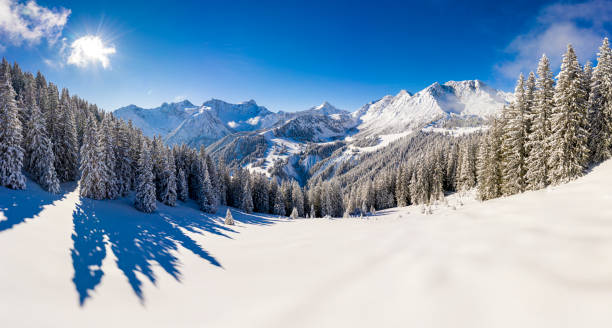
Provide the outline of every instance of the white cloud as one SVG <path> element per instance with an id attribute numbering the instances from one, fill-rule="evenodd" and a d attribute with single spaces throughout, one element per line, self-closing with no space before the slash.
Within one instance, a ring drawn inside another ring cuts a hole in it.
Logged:
<path id="1" fill-rule="evenodd" d="M 20 3 L 15 0 L 0 0 L 0 35 L 8 42 L 14 45 L 21 45 L 24 41 L 33 44 L 39 43 L 42 39 L 46 39 L 49 44 L 54 44 L 61 35 L 63 29 L 71 12 L 69 9 L 62 8 L 56 9 L 51 9 L 40 6 L 34 1 L 28 1 L 26 4 Z"/>
<path id="2" fill-rule="evenodd" d="M 539 58 L 545 53 L 551 60 L 552 69 L 557 69 L 560 65 L 562 55 L 566 50 L 567 44 L 572 44 L 580 60 L 584 62 L 594 56 L 606 33 L 604 25 L 612 22 L 612 0 L 592 0 L 583 3 L 573 4 L 561 3 L 550 5 L 541 10 L 537 17 L 535 26 L 527 33 L 517 36 L 506 49 L 508 53 L 513 55 L 514 59 L 502 63 L 496 67 L 503 76 L 509 78 L 516 78 L 521 72 L 526 73 L 536 69 Z"/>
<path id="3" fill-rule="evenodd" d="M 75 65 L 79 67 L 85 67 L 89 65 L 95 65 L 99 63 L 101 64 L 103 68 L 108 68 L 110 65 L 109 55 L 117 53 L 115 47 L 105 45 L 103 41 L 99 36 L 88 35 L 77 39 L 70 46 L 70 54 L 66 63 Z"/>

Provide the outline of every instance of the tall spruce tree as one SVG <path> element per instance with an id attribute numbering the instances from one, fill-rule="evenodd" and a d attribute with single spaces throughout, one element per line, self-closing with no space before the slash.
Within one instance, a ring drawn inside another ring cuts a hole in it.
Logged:
<path id="1" fill-rule="evenodd" d="M 550 151 L 548 141 L 551 135 L 551 117 L 554 105 L 554 83 L 553 74 L 550 68 L 550 61 L 544 54 L 540 60 L 537 71 L 536 89 L 534 97 L 531 120 L 531 132 L 528 137 L 528 144 L 529 154 L 527 162 L 527 167 L 526 180 L 528 189 L 534 190 L 543 188 L 548 185 L 549 164 L 548 163 Z"/>
<path id="2" fill-rule="evenodd" d="M 527 170 L 526 164 L 528 155 L 526 146 L 528 133 L 528 100 L 526 96 L 524 75 L 520 74 L 515 90 L 515 101 L 510 105 L 509 118 L 507 122 L 505 133 L 505 137 L 507 144 L 506 153 L 504 157 L 505 162 L 503 174 L 504 178 L 504 192 L 507 194 L 514 194 L 522 192 L 526 190 L 526 181 L 525 177 Z"/>
<path id="3" fill-rule="evenodd" d="M 139 158 L 138 167 L 138 174 L 136 180 L 136 191 L 134 205 L 136 209 L 146 213 L 151 213 L 155 211 L 157 207 L 156 200 L 156 194 L 153 174 L 152 169 L 151 153 L 149 149 L 148 142 L 142 142 L 142 147 Z"/>
<path id="4" fill-rule="evenodd" d="M 591 161 L 596 163 L 601 162 L 612 157 L 611 147 L 612 145 L 612 51 L 607 37 L 599 49 L 597 64 L 593 71 L 590 87 L 589 101 L 588 105 L 589 111 L 589 145 Z"/>
<path id="5" fill-rule="evenodd" d="M 76 128 L 76 123 L 74 113 L 74 108 L 67 90 L 63 89 L 60 103 L 58 116 L 54 123 L 56 137 L 54 141 L 55 167 L 60 181 L 75 181 L 78 175 L 78 142 Z"/>
<path id="6" fill-rule="evenodd" d="M 98 131 L 96 121 L 94 118 L 90 118 L 89 122 L 89 126 L 84 137 L 84 142 L 81 148 L 81 164 L 80 166 L 81 176 L 79 184 L 80 186 L 80 195 L 83 197 L 100 200 L 106 198 L 106 181 L 104 163 L 100 152 L 100 148 Z"/>
<path id="7" fill-rule="evenodd" d="M 22 147 L 22 128 L 21 123 L 18 117 L 18 110 L 15 99 L 15 92 L 12 87 L 10 73 L 10 64 L 3 58 L 0 68 L 0 184 L 11 189 L 26 189 L 25 178 L 22 172 L 24 155 Z"/>
<path id="8" fill-rule="evenodd" d="M 28 108 L 29 115 L 26 128 L 25 153 L 27 154 L 25 162 L 25 169 L 36 182 L 44 189 L 53 193 L 58 193 L 60 189 L 59 182 L 54 166 L 54 156 L 51 141 L 48 136 L 46 130 L 46 124 L 42 113 L 36 102 L 36 88 L 32 79 L 26 83 L 24 92 L 25 94 L 25 104 Z"/>
<path id="9" fill-rule="evenodd" d="M 554 96 L 555 105 L 551 119 L 552 133 L 548 141 L 551 154 L 549 161 L 550 170 L 549 175 L 551 183 L 559 183 L 571 180 L 582 175 L 587 164 L 589 150 L 587 146 L 588 138 L 587 99 L 584 80 L 584 74 L 572 46 L 568 45 L 567 52 L 564 54 L 560 72 L 558 76 Z"/>

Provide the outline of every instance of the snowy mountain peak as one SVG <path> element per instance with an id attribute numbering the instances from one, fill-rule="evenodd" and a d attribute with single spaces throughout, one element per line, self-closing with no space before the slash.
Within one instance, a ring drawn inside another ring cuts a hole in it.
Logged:
<path id="1" fill-rule="evenodd" d="M 362 123 L 358 128 L 361 133 L 372 134 L 395 132 L 399 132 L 418 127 L 451 115 L 487 117 L 496 113 L 512 99 L 510 94 L 491 88 L 481 81 L 477 80 L 469 80 L 465 81 L 449 81 L 443 84 L 436 82 L 413 95 L 403 90 L 394 97 L 387 96 L 375 103 L 365 105 L 352 116 L 360 118 Z"/>
<path id="2" fill-rule="evenodd" d="M 326 101 L 323 102 L 323 103 L 317 106 L 313 107 L 306 111 L 307 112 L 314 112 L 325 115 L 340 114 L 346 114 L 347 112 L 343 110 L 337 108 Z"/>

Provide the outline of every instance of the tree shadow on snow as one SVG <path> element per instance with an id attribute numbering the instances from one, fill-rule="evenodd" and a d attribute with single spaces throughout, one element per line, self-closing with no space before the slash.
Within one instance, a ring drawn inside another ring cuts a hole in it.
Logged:
<path id="1" fill-rule="evenodd" d="M 59 194 L 53 194 L 44 190 L 36 183 L 28 179 L 26 182 L 27 186 L 25 190 L 12 190 L 4 187 L 0 187 L 0 211 L 6 219 L 0 221 L 0 233 L 22 223 L 37 216 L 42 211 L 45 206 L 52 204 L 65 198 L 67 194 L 75 190 L 77 185 L 75 182 L 66 183 L 61 185 L 61 190 Z"/>
<path id="2" fill-rule="evenodd" d="M 72 258 L 75 273 L 73 279 L 81 307 L 95 288 L 99 285 L 104 274 L 102 263 L 106 256 L 107 245 L 115 256 L 118 269 L 124 274 L 136 296 L 144 303 L 144 297 L 142 289 L 142 275 L 155 285 L 157 279 L 153 270 L 153 265 L 158 265 L 168 274 L 178 281 L 181 282 L 180 261 L 175 254 L 181 248 L 186 249 L 205 261 L 222 269 L 221 263 L 186 233 L 201 233 L 206 232 L 230 238 L 227 233 L 236 233 L 236 231 L 222 224 L 221 210 L 215 215 L 208 215 L 201 212 L 191 204 L 182 203 L 177 207 L 169 207 L 159 204 L 156 212 L 147 214 L 136 211 L 132 206 L 131 200 L 126 198 L 114 201 L 98 201 L 81 198 L 73 214 L 74 232 L 72 236 L 73 241 Z M 232 211 L 236 216 L 249 223 L 264 224 L 271 224 L 273 221 L 260 217 L 247 218 L 251 216 Z"/>

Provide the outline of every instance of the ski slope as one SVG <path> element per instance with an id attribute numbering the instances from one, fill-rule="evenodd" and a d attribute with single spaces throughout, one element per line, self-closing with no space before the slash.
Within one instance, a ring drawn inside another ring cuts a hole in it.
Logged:
<path id="1" fill-rule="evenodd" d="M 565 185 L 481 203 L 466 195 L 452 195 L 446 203 L 434 206 L 432 215 L 421 214 L 422 207 L 409 207 L 386 210 L 366 219 L 301 219 L 293 221 L 273 217 L 233 212 L 238 225 L 231 227 L 221 225 L 222 208 L 217 216 L 205 216 L 190 204 L 173 209 L 161 205 L 157 213 L 148 216 L 131 209 L 130 200 L 96 201 L 79 199 L 77 191 L 69 186 L 61 197 L 50 197 L 30 183 L 28 192 L 0 189 L 0 318 L 3 327 L 338 327 L 610 327 L 612 320 L 612 161 L 607 161 L 582 178 Z"/>

